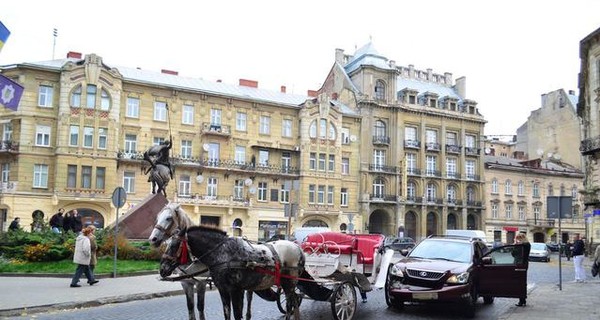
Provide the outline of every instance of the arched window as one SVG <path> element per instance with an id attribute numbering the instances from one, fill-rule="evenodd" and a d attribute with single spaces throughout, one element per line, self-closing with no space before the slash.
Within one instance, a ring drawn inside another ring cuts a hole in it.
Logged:
<path id="1" fill-rule="evenodd" d="M 518 195 L 521 196 L 525 195 L 524 184 L 524 183 L 522 180 L 518 182 Z"/>
<path id="2" fill-rule="evenodd" d="M 97 85 L 88 84 L 87 86 L 86 95 L 86 107 L 94 110 L 96 103 Z"/>
<path id="3" fill-rule="evenodd" d="M 507 179 L 505 182 L 505 194 L 510 195 L 512 194 L 512 184 L 511 180 Z"/>
<path id="4" fill-rule="evenodd" d="M 383 198 L 383 197 L 385 193 L 385 183 L 383 179 L 379 177 L 375 179 L 373 183 L 373 194 L 375 198 Z"/>
<path id="5" fill-rule="evenodd" d="M 491 188 L 491 193 L 496 194 L 498 193 L 498 181 L 495 177 L 492 181 Z"/>
<path id="6" fill-rule="evenodd" d="M 457 229 L 457 222 L 456 215 L 451 213 L 452 214 L 448 214 L 447 219 L 447 229 L 452 230 Z"/>
<path id="7" fill-rule="evenodd" d="M 385 83 L 381 80 L 377 80 L 375 86 L 375 98 L 378 100 L 384 100 L 385 98 Z"/>
<path id="8" fill-rule="evenodd" d="M 472 186 L 468 186 L 466 190 L 466 199 L 468 203 L 471 203 L 475 201 L 475 191 L 473 187 Z"/>
<path id="9" fill-rule="evenodd" d="M 77 108 L 81 107 L 81 85 L 78 85 L 73 91 L 72 90 L 70 102 L 71 100 L 71 107 L 77 107 Z"/>
<path id="10" fill-rule="evenodd" d="M 101 95 L 100 109 L 105 111 L 110 109 L 111 104 L 111 100 L 109 95 L 107 91 L 103 89 L 102 88 Z"/>
<path id="11" fill-rule="evenodd" d="M 407 200 L 411 201 L 415 201 L 416 193 L 416 186 L 414 182 L 409 182 L 407 185 L 407 195 L 406 193 Z"/>
<path id="12" fill-rule="evenodd" d="M 320 119 L 319 137 L 322 139 L 325 139 L 327 134 L 327 120 L 325 119 Z"/>
<path id="13" fill-rule="evenodd" d="M 382 120 L 378 120 L 375 122 L 374 129 L 374 136 L 379 137 L 385 137 L 386 135 L 386 126 L 385 122 L 381 121 Z"/>
<path id="14" fill-rule="evenodd" d="M 335 140 L 337 135 L 336 133 L 336 129 L 334 125 L 330 121 L 329 126 L 329 140 Z"/>
<path id="15" fill-rule="evenodd" d="M 309 130 L 309 134 L 310 138 L 316 138 L 317 136 L 317 127 L 316 120 L 313 120 L 310 125 Z"/>
<path id="16" fill-rule="evenodd" d="M 452 184 L 451 184 L 447 186 L 447 202 L 452 204 L 456 202 L 456 186 Z"/>
<path id="17" fill-rule="evenodd" d="M 435 202 L 436 198 L 436 185 L 433 183 L 428 183 L 427 186 L 427 201 L 430 202 Z"/>

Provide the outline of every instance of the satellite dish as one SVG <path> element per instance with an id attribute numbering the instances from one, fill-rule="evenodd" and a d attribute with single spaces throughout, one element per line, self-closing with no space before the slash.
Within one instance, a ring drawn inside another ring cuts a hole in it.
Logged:
<path id="1" fill-rule="evenodd" d="M 249 178 L 247 178 L 246 180 L 245 178 L 244 184 L 247 186 L 251 186 L 253 182 L 253 180 Z"/>
<path id="2" fill-rule="evenodd" d="M 485 150 L 485 154 L 490 154 L 491 153 L 491 149 L 488 147 L 489 148 L 485 148 L 484 152 Z"/>
<path id="3" fill-rule="evenodd" d="M 204 181 L 204 177 L 202 175 L 198 175 L 197 177 L 196 175 L 196 181 L 199 185 L 200 184 Z"/>
<path id="4" fill-rule="evenodd" d="M 538 156 L 542 156 L 544 152 L 544 150 L 542 149 L 537 149 L 536 153 L 537 153 Z"/>
<path id="5" fill-rule="evenodd" d="M 353 142 L 355 142 L 357 140 L 357 136 L 355 135 L 351 135 L 350 137 L 350 141 Z"/>
<path id="6" fill-rule="evenodd" d="M 251 187 L 249 190 L 250 195 L 251 194 L 255 194 L 257 190 L 256 189 L 255 187 Z"/>
<path id="7" fill-rule="evenodd" d="M 203 150 L 205 151 L 209 151 L 210 147 L 209 144 L 205 144 L 207 143 L 203 144 Z"/>

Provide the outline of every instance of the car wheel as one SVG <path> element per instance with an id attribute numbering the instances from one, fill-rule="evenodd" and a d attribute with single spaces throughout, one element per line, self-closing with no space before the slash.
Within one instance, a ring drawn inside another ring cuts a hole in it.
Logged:
<path id="1" fill-rule="evenodd" d="M 464 314 L 466 318 L 473 318 L 475 315 L 475 311 L 477 299 L 478 299 L 477 290 L 474 284 L 471 284 L 470 296 L 466 299 L 465 300 L 465 305 Z"/>
<path id="2" fill-rule="evenodd" d="M 393 308 L 397 310 L 403 310 L 404 306 L 404 303 L 398 299 L 394 297 L 389 293 L 391 289 L 391 279 L 390 272 L 389 272 L 392 266 L 391 264 L 388 269 L 385 286 L 385 300 L 388 307 Z"/>
<path id="3" fill-rule="evenodd" d="M 484 304 L 493 304 L 494 300 L 494 297 L 492 296 L 484 296 L 483 298 Z"/>

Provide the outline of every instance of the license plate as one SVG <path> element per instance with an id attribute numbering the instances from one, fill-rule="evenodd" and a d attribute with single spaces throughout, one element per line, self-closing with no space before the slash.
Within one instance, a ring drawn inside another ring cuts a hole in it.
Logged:
<path id="1" fill-rule="evenodd" d="M 438 298 L 438 297 L 437 293 L 413 293 L 412 295 L 413 299 L 418 300 L 434 300 Z"/>

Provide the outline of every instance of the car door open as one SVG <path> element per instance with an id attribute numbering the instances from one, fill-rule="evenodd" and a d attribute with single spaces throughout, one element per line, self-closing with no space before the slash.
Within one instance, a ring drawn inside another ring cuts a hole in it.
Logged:
<path id="1" fill-rule="evenodd" d="M 479 273 L 479 294 L 497 297 L 503 297 L 516 298 L 526 296 L 528 262 L 524 252 L 524 247 L 521 245 L 509 245 L 493 249 L 485 255 L 482 260 L 478 263 Z"/>

